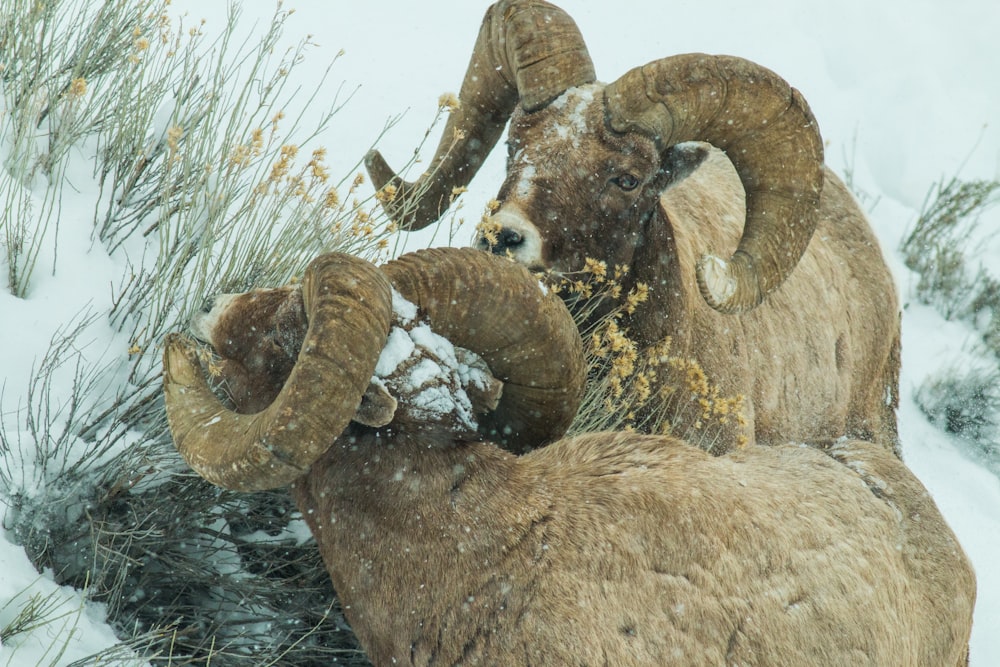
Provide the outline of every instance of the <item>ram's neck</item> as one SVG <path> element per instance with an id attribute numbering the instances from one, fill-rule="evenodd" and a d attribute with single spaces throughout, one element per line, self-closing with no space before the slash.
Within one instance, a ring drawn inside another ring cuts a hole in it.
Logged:
<path id="1" fill-rule="evenodd" d="M 315 537 L 347 617 L 371 657 L 377 664 L 389 664 L 392 658 L 410 660 L 412 652 L 440 655 L 443 631 L 450 647 L 464 645 L 455 635 L 488 626 L 501 609 L 507 622 L 517 618 L 521 601 L 509 598 L 513 575 L 523 582 L 543 552 L 544 529 L 549 505 L 543 485 L 536 479 L 528 479 L 515 457 L 490 445 L 462 444 L 447 448 L 430 447 L 415 439 L 370 437 L 369 441 L 351 443 L 342 438 L 292 490 Z"/>
<path id="2" fill-rule="evenodd" d="M 691 334 L 687 325 L 689 307 L 687 298 L 692 289 L 683 283 L 672 230 L 666 217 L 657 212 L 649 224 L 647 245 L 637 249 L 628 276 L 622 283 L 627 291 L 638 289 L 637 284 L 645 285 L 648 296 L 646 300 L 638 305 L 632 314 L 626 313 L 621 319 L 623 326 L 640 349 L 647 349 L 670 337 L 676 345 L 686 350 Z"/>
<path id="3" fill-rule="evenodd" d="M 684 179 L 670 186 L 661 194 L 657 208 L 646 224 L 643 243 L 632 258 L 629 274 L 633 280 L 645 283 L 649 288 L 649 300 L 638 306 L 635 316 L 627 319 L 631 334 L 642 347 L 654 344 L 670 335 L 677 353 L 686 354 L 692 345 L 696 347 L 701 344 L 696 321 L 708 318 L 714 331 L 727 326 L 704 301 L 698 290 L 695 267 L 705 253 L 712 252 L 727 257 L 737 246 L 742 233 L 745 216 L 745 193 L 738 175 L 725 154 L 716 149 L 710 149 L 704 161 Z M 736 325 L 731 315 L 728 324 Z"/>

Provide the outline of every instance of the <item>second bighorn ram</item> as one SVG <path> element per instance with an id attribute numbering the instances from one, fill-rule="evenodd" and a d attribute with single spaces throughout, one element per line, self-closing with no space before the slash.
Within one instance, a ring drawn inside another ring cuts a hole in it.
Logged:
<path id="1" fill-rule="evenodd" d="M 824 450 L 793 444 L 748 447 L 716 458 L 676 437 L 600 432 L 560 440 L 516 457 L 508 449 L 525 449 L 557 439 L 578 408 L 585 369 L 580 338 L 565 307 L 518 265 L 469 249 L 448 248 L 408 255 L 379 268 L 353 257 L 329 254 L 314 261 L 299 288 L 255 292 L 218 302 L 193 328 L 227 358 L 220 372 L 259 400 L 252 414 L 229 411 L 209 390 L 192 342 L 177 334 L 166 341 L 164 386 L 167 415 L 176 445 L 195 471 L 216 484 L 245 491 L 290 485 L 299 509 L 309 525 L 352 627 L 375 665 L 791 665 L 964 666 L 976 585 L 969 562 L 927 492 L 894 453 L 865 441 L 840 440 Z M 484 363 L 463 362 L 431 334 L 441 335 Z"/>
<path id="2" fill-rule="evenodd" d="M 586 257 L 628 267 L 626 288 L 640 282 L 649 287 L 649 299 L 624 321 L 632 338 L 646 347 L 670 337 L 674 355 L 697 360 L 724 395 L 746 396 L 747 437 L 766 443 L 848 436 L 875 440 L 898 452 L 896 422 L 900 345 L 899 306 L 895 284 L 870 226 L 850 192 L 823 161 L 823 144 L 815 119 L 801 94 L 768 69 L 738 58 L 692 54 L 664 58 L 634 69 L 608 85 L 600 84 L 578 27 L 561 9 L 541 0 L 503 0 L 488 8 L 454 109 L 428 171 L 413 183 L 401 180 L 374 150 L 365 160 L 375 188 L 395 187 L 384 206 L 403 229 L 419 229 L 440 218 L 456 189 L 468 184 L 509 123 L 507 176 L 497 196 L 500 207 L 491 217 L 496 231 L 477 240 L 481 248 L 512 256 L 534 270 L 581 271 Z"/>

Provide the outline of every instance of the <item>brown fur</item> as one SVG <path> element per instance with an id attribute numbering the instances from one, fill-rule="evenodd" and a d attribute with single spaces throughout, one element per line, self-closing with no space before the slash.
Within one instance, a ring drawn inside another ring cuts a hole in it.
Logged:
<path id="1" fill-rule="evenodd" d="M 305 477 L 294 484 L 293 493 L 314 534 L 349 621 L 374 664 L 595 665 L 957 665 L 964 664 L 976 586 L 968 560 L 923 487 L 893 454 L 868 442 L 844 441 L 827 453 L 798 445 L 759 447 L 717 458 L 670 437 L 611 434 L 582 435 L 516 458 L 488 443 L 433 443 L 390 431 L 380 434 L 355 431 L 341 437 Z"/>
<path id="2" fill-rule="evenodd" d="M 578 272 L 587 257 L 630 268 L 626 289 L 639 281 L 649 286 L 650 299 L 625 321 L 632 338 L 645 348 L 670 337 L 672 355 L 696 360 L 726 396 L 746 396 L 747 438 L 765 444 L 846 437 L 871 439 L 899 453 L 896 423 L 900 342 L 899 305 L 895 285 L 867 219 L 840 180 L 827 168 L 819 209 L 819 224 L 803 257 L 784 284 L 755 309 L 740 315 L 721 314 L 709 307 L 698 291 L 694 265 L 705 252 L 727 257 L 738 245 L 745 218 L 745 190 L 724 153 L 706 145 L 685 144 L 660 156 L 648 136 L 615 133 L 606 127 L 601 85 L 570 92 L 550 107 L 528 114 L 516 110 L 510 125 L 508 175 L 499 193 L 501 221 L 508 210 L 532 225 L 539 237 L 539 252 L 524 252 L 517 243 L 494 247 L 538 268 Z M 613 181 L 624 173 L 636 176 L 639 186 L 626 192 Z M 674 423 L 674 432 L 689 432 L 691 423 Z M 663 377 L 665 385 L 678 385 L 678 378 Z"/>
<path id="3" fill-rule="evenodd" d="M 518 458 L 490 443 L 464 441 L 440 430 L 394 422 L 379 431 L 353 424 L 291 489 L 315 537 L 349 622 L 375 665 L 831 665 L 965 665 L 976 585 L 970 563 L 923 486 L 888 449 L 862 441 L 838 441 L 821 449 L 796 445 L 754 446 L 716 458 L 674 437 L 603 433 L 565 439 Z M 234 299 L 199 325 L 212 341 L 234 340 L 228 327 L 268 329 L 281 309 L 258 308 L 261 299 Z M 228 346 L 238 360 L 255 354 Z"/>
<path id="4" fill-rule="evenodd" d="M 401 229 L 419 229 L 439 219 L 455 192 L 467 186 L 509 122 L 507 175 L 496 198 L 501 205 L 483 227 L 477 245 L 535 268 L 580 272 L 587 257 L 631 270 L 626 287 L 643 281 L 652 298 L 629 319 L 629 334 L 645 347 L 671 339 L 673 356 L 698 362 L 726 395 L 745 395 L 748 420 L 742 433 L 727 433 L 729 443 L 745 438 L 767 444 L 843 437 L 870 438 L 899 453 L 896 423 L 900 342 L 899 305 L 894 283 L 865 216 L 838 178 L 822 165 L 823 142 L 806 100 L 776 74 L 740 58 L 689 54 L 665 57 L 633 69 L 606 86 L 599 83 L 583 37 L 567 12 L 543 0 L 499 0 L 486 11 L 459 94 L 427 172 L 412 183 L 403 181 L 374 150 L 365 159 L 375 188 L 391 187 L 382 203 Z M 689 433 L 700 419 L 699 410 L 680 410 L 678 391 L 667 400 L 650 402 L 637 421 L 642 428 L 659 429 L 661 415 L 672 421 L 674 433 Z M 720 315 L 709 308 L 696 287 L 699 282 L 707 299 L 725 312 L 751 311 L 742 315 Z M 716 144 L 729 152 L 691 148 L 695 138 Z M 695 263 L 706 253 L 719 260 L 702 263 L 696 278 Z M 660 379 L 665 387 L 683 386 L 668 374 Z M 727 159 L 739 166 L 742 184 Z"/>
<path id="5" fill-rule="evenodd" d="M 754 434 L 759 442 L 808 441 L 845 436 L 876 441 L 900 453 L 896 424 L 900 354 L 900 316 L 895 284 L 881 253 L 879 243 L 846 188 L 828 169 L 821 203 L 820 223 L 804 256 L 786 282 L 757 308 L 740 316 L 720 314 L 704 303 L 694 284 L 694 265 L 704 248 L 733 248 L 742 229 L 741 187 L 733 169 L 719 152 L 713 152 L 703 166 L 676 188 L 668 189 L 662 199 L 664 217 L 658 220 L 674 238 L 681 296 L 672 300 L 661 294 L 633 319 L 630 326 L 646 341 L 665 335 L 672 336 L 677 354 L 695 357 L 724 394 L 745 393 Z M 720 211 L 704 206 L 722 186 L 733 192 L 717 201 Z M 637 279 L 658 282 L 657 271 L 636 267 Z M 677 307 L 687 311 L 688 317 L 674 317 Z"/>
<path id="6" fill-rule="evenodd" d="M 222 379 L 222 390 L 241 413 L 252 413 L 262 410 L 274 400 L 294 366 L 305 335 L 307 325 L 300 288 L 290 286 L 272 289 L 259 289 L 240 294 L 221 295 L 192 318 L 192 332 L 196 337 L 211 344 L 221 358 L 214 375 Z"/>

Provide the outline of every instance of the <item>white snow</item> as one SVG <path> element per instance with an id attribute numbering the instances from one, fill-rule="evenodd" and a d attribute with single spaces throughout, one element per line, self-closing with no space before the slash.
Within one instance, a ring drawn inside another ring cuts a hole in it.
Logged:
<path id="1" fill-rule="evenodd" d="M 569 89 L 552 102 L 552 107 L 558 109 L 572 105 L 572 109 L 568 115 L 566 124 L 558 124 L 554 128 L 557 138 L 570 144 L 574 148 L 579 147 L 579 136 L 587 131 L 587 127 L 584 112 L 593 100 L 596 92 L 600 89 L 599 84 L 589 84 Z"/>
<path id="2" fill-rule="evenodd" d="M 386 344 L 382 351 L 376 366 L 375 377 L 386 377 L 393 373 L 402 362 L 409 357 L 415 348 L 415 344 L 405 330 L 399 327 L 393 327 L 390 331 Z"/>
<path id="3" fill-rule="evenodd" d="M 992 0 L 958 0 L 948 3 L 925 0 L 843 0 L 833 3 L 806 3 L 789 0 L 677 2 L 634 0 L 624 12 L 617 6 L 585 0 L 561 0 L 586 37 L 599 79 L 609 82 L 631 68 L 667 55 L 694 51 L 742 55 L 772 68 L 801 90 L 818 119 L 826 144 L 827 161 L 838 174 L 850 171 L 893 268 L 904 299 L 901 433 L 906 461 L 927 486 L 977 568 L 979 591 L 972 641 L 972 667 L 1000 666 L 1000 480 L 963 454 L 955 442 L 930 425 L 912 401 L 913 390 L 929 375 L 972 354 L 974 335 L 968 326 L 949 322 L 912 300 L 913 278 L 895 251 L 933 184 L 944 177 L 1000 179 L 1000 86 L 995 84 L 1000 61 L 995 32 L 1000 23 L 1000 4 Z M 310 32 L 319 45 L 293 73 L 297 83 L 309 90 L 341 48 L 346 52 L 331 72 L 331 99 L 339 79 L 357 93 L 316 141 L 329 148 L 330 173 L 343 175 L 353 169 L 390 117 L 404 114 L 378 145 L 392 166 L 403 165 L 422 138 L 441 93 L 459 87 L 486 2 L 420 3 L 391 0 L 369 3 L 331 3 L 326 0 L 288 0 L 297 11 L 289 22 L 288 45 Z M 24 300 L 0 290 L 0 372 L 4 423 L 10 425 L 27 392 L 27 382 L 55 333 L 89 307 L 103 313 L 127 268 L 121 257 L 111 257 L 89 236 L 95 186 L 85 158 L 67 174 L 73 181 L 59 214 L 59 259 L 48 248 L 40 254 L 36 278 Z M 37 574 L 6 531 L 0 537 L 0 628 L 34 591 L 57 596 L 69 615 L 39 631 L 10 638 L 0 649 L 0 665 L 45 665 L 56 659 L 47 644 L 64 623 L 75 630 L 66 652 L 54 664 L 64 665 L 114 643 L 99 606 L 83 602 L 81 593 L 55 586 L 49 573 Z M 493 151 L 465 195 L 462 214 L 477 218 L 502 181 L 505 154 L 501 147 Z M 85 337 L 94 344 L 80 354 L 125 354 L 130 341 L 101 320 L 90 323 Z M 171 10 L 207 20 L 205 32 L 223 32 L 225 4 L 174 0 Z M 1000 263 L 1000 243 L 994 235 L 980 243 L 984 263 L 996 273 Z M 243 3 L 245 25 L 269 19 L 274 5 Z M 428 163 L 441 127 L 425 145 L 412 177 Z M 426 247 L 434 227 L 412 235 L 404 249 Z M 26 191 L 37 208 L 45 201 L 37 178 Z M 1000 212 L 994 209 L 983 218 L 982 229 L 998 229 Z M 304 127 L 326 106 L 322 101 L 304 112 Z M 69 395 L 68 384 L 53 391 L 57 403 Z"/>
<path id="4" fill-rule="evenodd" d="M 418 310 L 417 306 L 404 298 L 394 287 L 392 290 L 392 307 L 394 315 L 399 322 L 404 325 L 408 324 L 415 320 L 418 314 Z"/>
<path id="5" fill-rule="evenodd" d="M 399 410 L 406 410 L 410 419 L 442 423 L 446 420 L 464 430 L 474 431 L 477 426 L 471 403 L 465 389 L 470 386 L 484 388 L 489 380 L 485 372 L 476 367 L 480 357 L 466 350 L 460 361 L 455 347 L 444 337 L 434 332 L 428 322 L 417 320 L 418 308 L 393 289 L 394 321 L 371 381 L 389 389 L 391 394 L 399 400 Z"/>
<path id="6" fill-rule="evenodd" d="M 514 163 L 521 166 L 521 175 L 516 186 L 516 193 L 518 197 L 527 198 L 531 195 L 531 191 L 532 183 L 536 175 L 536 168 L 525 155 L 523 151 L 518 151 L 514 158 Z"/>

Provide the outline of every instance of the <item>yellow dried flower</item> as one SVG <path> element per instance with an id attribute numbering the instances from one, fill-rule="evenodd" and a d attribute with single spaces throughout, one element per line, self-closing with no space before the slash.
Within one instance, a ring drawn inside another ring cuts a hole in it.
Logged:
<path id="1" fill-rule="evenodd" d="M 446 109 L 450 112 L 457 111 L 461 105 L 460 101 L 454 93 L 443 93 L 439 98 L 438 103 L 439 108 Z"/>
<path id="2" fill-rule="evenodd" d="M 263 132 L 262 128 L 255 128 L 251 133 L 250 147 L 254 156 L 260 155 L 263 147 Z"/>
<path id="3" fill-rule="evenodd" d="M 323 206 L 327 208 L 334 208 L 338 206 L 340 202 L 340 199 L 336 188 L 331 187 L 326 192 L 323 199 Z"/>
<path id="4" fill-rule="evenodd" d="M 603 281 L 607 274 L 607 267 L 606 262 L 588 257 L 585 260 L 584 272 L 585 271 L 593 275 L 599 282 Z"/>
<path id="5" fill-rule="evenodd" d="M 314 151 L 314 156 L 307 166 L 310 170 L 313 180 L 319 182 L 326 182 L 329 176 L 327 168 L 322 162 L 322 158 L 317 159 Z"/>
<path id="6" fill-rule="evenodd" d="M 176 152 L 179 148 L 179 143 L 183 136 L 184 132 L 183 128 L 178 125 L 173 125 L 168 128 L 166 135 L 168 146 L 172 152 Z"/>
<path id="7" fill-rule="evenodd" d="M 251 151 L 249 147 L 241 144 L 235 147 L 230 154 L 229 164 L 234 167 L 242 167 L 249 163 Z"/>
<path id="8" fill-rule="evenodd" d="M 66 95 L 71 99 L 78 99 L 84 96 L 87 90 L 87 84 L 85 78 L 80 77 L 72 79 Z"/>
<path id="9" fill-rule="evenodd" d="M 650 380 L 646 374 L 639 374 L 635 379 L 635 383 L 633 388 L 637 399 L 640 404 L 646 402 L 651 395 Z"/>
<path id="10" fill-rule="evenodd" d="M 268 180 L 272 183 L 279 181 L 288 173 L 291 163 L 298 151 L 298 147 L 292 144 L 286 144 L 281 147 L 279 154 L 279 159 L 274 163 Z"/>
<path id="11" fill-rule="evenodd" d="M 696 362 L 692 361 L 688 364 L 687 373 L 687 382 L 689 390 L 693 393 L 700 396 L 707 395 L 709 390 L 708 387 L 708 382 L 703 370 Z"/>
<path id="12" fill-rule="evenodd" d="M 398 190 L 396 186 L 388 183 L 375 194 L 375 198 L 382 203 L 392 202 L 395 198 Z"/>
<path id="13" fill-rule="evenodd" d="M 480 222 L 476 227 L 477 232 L 483 237 L 490 246 L 495 246 L 498 242 L 498 234 L 502 229 L 501 225 L 487 216 L 484 215 Z"/>
<path id="14" fill-rule="evenodd" d="M 648 300 L 648 286 L 644 283 L 639 282 L 628 294 L 623 308 L 626 313 L 633 314 L 638 306 L 640 304 Z"/>
<path id="15" fill-rule="evenodd" d="M 288 190 L 292 196 L 303 199 L 307 203 L 311 202 L 311 198 L 308 193 L 308 189 L 305 184 L 303 177 L 299 175 L 296 175 L 288 178 Z"/>
<path id="16" fill-rule="evenodd" d="M 591 335 L 590 341 L 593 355 L 600 359 L 606 358 L 608 354 L 608 350 L 603 344 L 603 338 L 601 332 L 595 330 Z"/>
<path id="17" fill-rule="evenodd" d="M 623 392 L 623 389 L 621 383 L 621 378 L 618 376 L 611 376 L 609 379 L 609 383 L 611 394 L 614 398 L 620 398 Z"/>

